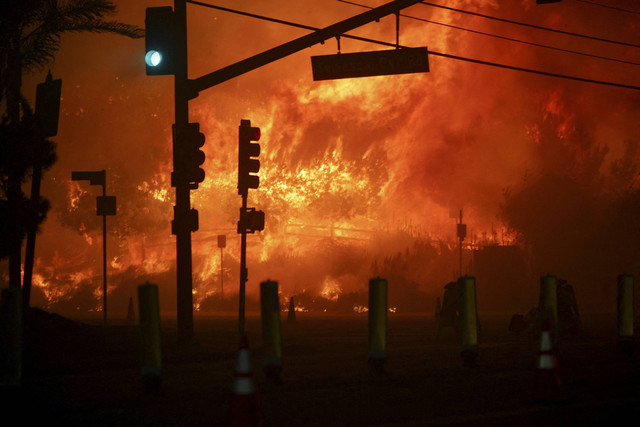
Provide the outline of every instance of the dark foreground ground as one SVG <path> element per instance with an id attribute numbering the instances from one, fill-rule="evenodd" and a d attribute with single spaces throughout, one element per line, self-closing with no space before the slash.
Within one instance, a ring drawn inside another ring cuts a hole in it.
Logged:
<path id="1" fill-rule="evenodd" d="M 584 316 L 585 333 L 563 338 L 559 344 L 558 363 L 563 384 L 561 401 L 538 402 L 534 393 L 535 364 L 539 348 L 539 336 L 508 332 L 509 316 L 483 316 L 477 367 L 464 366 L 453 331 L 447 330 L 444 339 L 437 340 L 434 316 L 389 314 L 389 354 L 385 375 L 372 374 L 367 363 L 367 314 L 344 316 L 298 313 L 297 324 L 287 324 L 283 313 L 284 360 L 281 386 L 269 382 L 262 371 L 260 323 L 257 315 L 250 315 L 247 324 L 256 384 L 259 390 L 264 422 L 267 426 L 298 425 L 471 425 L 504 426 L 597 425 L 636 425 L 640 415 L 640 357 L 621 353 L 616 344 L 615 316 Z M 137 327 L 114 323 L 106 329 L 86 322 L 76 322 L 42 312 L 32 313 L 27 323 L 23 385 L 17 388 L 1 390 L 2 425 L 57 425 L 224 425 L 229 404 L 238 339 L 236 314 L 196 317 L 194 342 L 187 346 L 178 346 L 175 319 L 163 318 L 163 381 L 161 394 L 147 393 L 140 383 Z M 16 414 L 21 422 L 7 422 Z"/>

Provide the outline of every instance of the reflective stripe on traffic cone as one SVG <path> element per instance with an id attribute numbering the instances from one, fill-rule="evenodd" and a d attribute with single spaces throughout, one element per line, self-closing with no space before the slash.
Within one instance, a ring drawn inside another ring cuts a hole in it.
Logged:
<path id="1" fill-rule="evenodd" d="M 246 335 L 243 335 L 240 340 L 239 348 L 232 388 L 232 395 L 230 408 L 228 416 L 228 425 L 233 426 L 262 426 L 263 424 L 259 401 L 259 397 L 253 381 L 253 377 L 251 363 L 251 358 Z"/>
<path id="2" fill-rule="evenodd" d="M 558 372 L 558 368 L 557 361 L 553 346 L 550 330 L 550 326 L 548 322 L 544 322 L 542 326 L 540 344 L 540 349 L 536 366 L 536 399 L 541 400 L 556 400 L 560 398 L 561 382 Z"/>

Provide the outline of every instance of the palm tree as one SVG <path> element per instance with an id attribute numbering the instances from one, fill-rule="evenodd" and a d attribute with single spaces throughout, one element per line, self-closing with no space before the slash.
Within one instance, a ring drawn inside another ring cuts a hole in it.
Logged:
<path id="1" fill-rule="evenodd" d="M 27 233 L 35 233 L 40 223 L 44 220 L 48 207 L 48 202 L 32 191 L 31 201 L 21 191 L 21 185 L 26 179 L 29 171 L 33 173 L 32 186 L 39 188 L 40 172 L 55 163 L 55 146 L 41 136 L 30 105 L 21 92 L 23 74 L 42 69 L 54 59 L 63 33 L 88 31 L 102 33 L 114 33 L 133 38 L 144 37 L 144 30 L 138 27 L 103 18 L 116 13 L 116 5 L 110 0 L 2 0 L 0 7 L 0 104 L 4 109 L 0 126 L 0 237 L 0 258 L 9 257 L 9 278 L 11 287 L 20 287 L 21 245 Z M 25 303 L 27 307 L 30 284 L 25 282 Z"/>

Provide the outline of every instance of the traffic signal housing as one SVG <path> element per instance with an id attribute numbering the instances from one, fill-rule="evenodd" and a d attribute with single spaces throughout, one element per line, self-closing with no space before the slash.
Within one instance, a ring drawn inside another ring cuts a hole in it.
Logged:
<path id="1" fill-rule="evenodd" d="M 176 61 L 175 54 L 175 25 L 174 12 L 170 6 L 164 7 L 154 7 L 146 8 L 145 25 L 145 63 L 147 75 L 171 75 L 175 74 Z"/>
<path id="2" fill-rule="evenodd" d="M 181 214 L 181 211 L 177 210 L 174 205 L 174 219 L 171 223 L 171 233 L 174 235 L 178 235 L 178 226 L 185 227 L 188 231 L 194 232 L 199 229 L 199 217 L 197 209 L 191 209 L 184 214 Z"/>
<path id="3" fill-rule="evenodd" d="M 247 208 L 246 212 L 241 209 L 241 215 L 240 220 L 237 225 L 237 231 L 239 234 L 243 232 L 253 233 L 256 231 L 263 231 L 265 223 L 265 215 L 263 211 L 259 211 L 254 208 Z"/>
<path id="4" fill-rule="evenodd" d="M 57 135 L 59 118 L 61 90 L 62 79 L 53 80 L 50 69 L 44 82 L 37 85 L 35 114 L 39 121 L 42 128 L 42 133 L 45 138 L 51 137 Z"/>
<path id="5" fill-rule="evenodd" d="M 186 182 L 191 185 L 190 189 L 197 189 L 199 184 L 205 179 L 205 172 L 200 166 L 205 162 L 205 153 L 199 148 L 203 147 L 205 140 L 205 136 L 199 129 L 199 123 L 189 123 L 184 127 L 174 125 L 174 185 L 177 181 Z"/>
<path id="6" fill-rule="evenodd" d="M 257 158 L 260 154 L 260 145 L 252 141 L 259 141 L 261 135 L 260 128 L 251 126 L 250 120 L 242 120 L 239 129 L 239 150 L 238 173 L 238 195 L 247 196 L 249 187 L 255 189 L 259 187 L 259 177 L 256 175 L 260 168 L 260 162 Z"/>

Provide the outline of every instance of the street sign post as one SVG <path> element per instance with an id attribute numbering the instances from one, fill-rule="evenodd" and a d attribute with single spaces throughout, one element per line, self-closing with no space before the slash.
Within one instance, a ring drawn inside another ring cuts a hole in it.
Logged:
<path id="1" fill-rule="evenodd" d="M 223 276 L 223 251 L 226 246 L 226 235 L 218 235 L 217 237 L 218 247 L 220 250 L 220 282 L 221 298 L 221 302 L 225 301 L 224 300 Z"/>
<path id="2" fill-rule="evenodd" d="M 106 196 L 106 169 L 99 171 L 72 171 L 72 180 L 77 181 L 89 181 L 90 185 L 101 185 L 103 189 L 103 195 L 97 197 L 96 210 L 97 215 L 103 217 L 103 305 L 103 311 L 104 325 L 107 326 L 107 249 L 106 240 L 107 236 L 106 225 L 106 217 L 116 215 L 116 196 Z"/>

